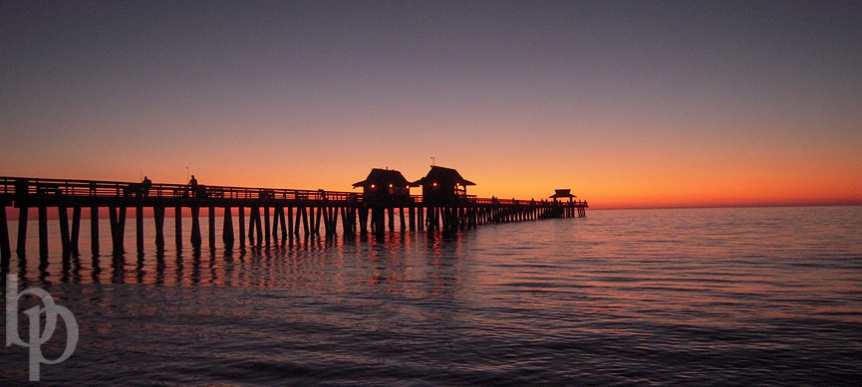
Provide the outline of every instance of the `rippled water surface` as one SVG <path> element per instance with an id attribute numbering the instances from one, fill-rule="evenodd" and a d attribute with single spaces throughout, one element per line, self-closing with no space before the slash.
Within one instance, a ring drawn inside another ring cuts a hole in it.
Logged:
<path id="1" fill-rule="evenodd" d="M 156 252 L 149 234 L 144 254 L 136 255 L 132 226 L 124 257 L 92 256 L 83 237 L 81 255 L 64 263 L 57 253 L 40 263 L 35 229 L 30 231 L 29 255 L 25 261 L 13 256 L 5 271 L 20 278 L 21 287 L 42 287 L 75 314 L 80 328 L 78 345 L 72 357 L 58 365 L 42 365 L 41 380 L 48 385 L 295 385 L 858 385 L 862 371 L 862 207 L 813 207 L 809 208 L 763 208 L 590 211 L 586 219 L 567 219 L 485 226 L 450 237 L 420 233 L 390 234 L 385 241 L 320 241 L 257 249 Z M 0 350 L 0 385 L 27 382 L 27 348 L 12 346 Z M 63 350 L 62 336 L 57 334 L 42 350 L 53 359 Z M 52 240 L 51 253 L 61 250 Z"/>

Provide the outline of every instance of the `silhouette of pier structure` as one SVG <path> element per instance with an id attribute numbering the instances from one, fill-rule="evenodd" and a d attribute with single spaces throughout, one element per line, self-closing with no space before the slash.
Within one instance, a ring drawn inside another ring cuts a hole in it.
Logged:
<path id="1" fill-rule="evenodd" d="M 133 208 L 138 253 L 144 250 L 144 211 L 151 211 L 155 226 L 155 244 L 159 252 L 164 250 L 166 241 L 164 229 L 167 209 L 172 209 L 176 247 L 181 249 L 185 239 L 183 235 L 184 210 L 190 211 L 191 233 L 188 240 L 196 250 L 202 246 L 201 208 L 207 211 L 208 247 L 216 248 L 216 209 L 222 213 L 222 242 L 227 249 L 238 242 L 240 247 L 269 245 L 321 237 L 321 226 L 325 237 L 337 236 L 339 223 L 344 237 L 372 234 L 382 236 L 386 230 L 395 231 L 397 217 L 401 232 L 408 230 L 454 232 L 487 224 L 570 217 L 584 217 L 588 202 L 575 200 L 568 190 L 559 190 L 546 201 L 482 198 L 466 194 L 466 187 L 475 184 L 464 179 L 453 169 L 433 166 L 427 176 L 410 183 L 399 171 L 374 168 L 365 180 L 355 183 L 353 187 L 363 187 L 363 193 L 337 191 L 239 187 L 153 183 L 146 179 L 141 183 L 106 181 L 0 177 L 0 255 L 7 260 L 11 253 L 6 207 L 18 208 L 17 256 L 25 257 L 28 223 L 31 209 L 35 208 L 38 215 L 39 253 L 44 258 L 48 253 L 48 208 L 56 209 L 63 257 L 78 254 L 83 209 L 88 209 L 91 250 L 95 256 L 100 252 L 100 210 L 107 210 L 113 255 L 123 254 L 128 209 Z M 423 195 L 410 195 L 410 187 L 422 187 Z"/>

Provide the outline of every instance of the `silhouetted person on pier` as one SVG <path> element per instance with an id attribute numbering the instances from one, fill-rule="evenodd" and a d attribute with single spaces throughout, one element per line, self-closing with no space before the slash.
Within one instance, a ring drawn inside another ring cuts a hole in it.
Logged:
<path id="1" fill-rule="evenodd" d="M 150 189 L 151 189 L 152 185 L 152 181 L 146 176 L 145 176 L 141 184 L 139 192 L 140 196 L 142 196 L 147 197 Z"/>
<path id="2" fill-rule="evenodd" d="M 191 178 L 188 184 L 192 196 L 195 196 L 197 192 L 198 184 L 198 183 L 194 175 L 191 175 Z"/>

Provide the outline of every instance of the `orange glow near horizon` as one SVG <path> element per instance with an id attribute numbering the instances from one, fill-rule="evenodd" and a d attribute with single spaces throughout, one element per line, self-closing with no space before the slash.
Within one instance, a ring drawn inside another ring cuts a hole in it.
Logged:
<path id="1" fill-rule="evenodd" d="M 533 137 L 527 140 L 497 137 L 484 143 L 478 134 L 459 134 L 460 138 L 415 140 L 416 136 L 383 136 L 381 141 L 352 133 L 343 138 L 327 139 L 314 136 L 294 137 L 294 142 L 326 145 L 293 147 L 278 142 L 242 142 L 234 144 L 215 140 L 159 142 L 155 148 L 131 147 L 106 151 L 98 156 L 74 153 L 61 163 L 44 156 L 40 162 L 29 156 L 4 160 L 3 175 L 33 177 L 101 180 L 138 181 L 145 175 L 157 183 L 186 183 L 189 174 L 194 174 L 202 185 L 284 188 L 362 192 L 351 185 L 365 178 L 373 167 L 400 170 L 407 180 L 416 181 L 430 170 L 430 154 L 436 155 L 437 164 L 457 169 L 463 177 L 477 184 L 467 187 L 467 194 L 483 197 L 545 200 L 558 188 L 570 188 L 579 199 L 589 201 L 591 208 L 624 208 L 844 204 L 862 204 L 862 167 L 854 145 L 862 135 L 855 135 L 842 142 L 840 138 L 824 139 L 802 146 L 798 142 L 718 141 L 708 136 L 690 137 L 683 146 L 674 141 L 675 136 L 643 142 L 603 135 L 582 138 L 569 134 L 552 137 Z M 510 123 L 497 122 L 477 132 L 520 132 L 527 128 Z M 472 145 L 468 152 L 447 145 L 451 141 Z M 360 149 L 393 149 L 389 152 L 364 152 Z M 330 148 L 347 150 L 323 157 Z M 413 188 L 411 193 L 418 196 L 422 190 Z"/>
<path id="2" fill-rule="evenodd" d="M 735 206 L 862 204 L 862 180 L 850 177 L 862 175 L 861 167 L 848 166 L 844 171 L 818 170 L 817 166 L 802 169 L 789 167 L 783 170 L 729 169 L 695 170 L 681 166 L 674 170 L 664 170 L 641 168 L 636 171 L 612 171 L 602 174 L 600 169 L 582 169 L 576 166 L 554 165 L 548 168 L 517 163 L 501 164 L 499 168 L 476 168 L 483 163 L 464 158 L 457 164 L 444 165 L 458 169 L 464 177 L 478 184 L 467 188 L 467 194 L 488 197 L 543 200 L 548 198 L 557 188 L 571 188 L 578 200 L 587 200 L 594 209 Z M 382 167 L 369 160 L 367 165 L 357 162 L 342 168 L 330 168 L 312 163 L 308 167 L 292 170 L 275 167 L 264 169 L 254 169 L 252 173 L 245 173 L 240 166 L 207 168 L 195 168 L 192 172 L 201 184 L 232 186 L 308 189 L 362 192 L 350 186 L 355 182 L 363 179 L 373 167 Z M 72 173 L 61 168 L 23 168 L 17 176 L 55 178 L 131 181 L 138 181 L 137 174 L 85 173 Z M 147 169 L 143 172 L 156 183 L 185 183 L 185 168 L 178 172 Z M 428 170 L 428 165 L 415 164 L 408 169 L 392 164 L 388 168 L 400 170 L 409 181 L 420 179 Z M 411 193 L 419 196 L 422 189 L 412 188 Z"/>

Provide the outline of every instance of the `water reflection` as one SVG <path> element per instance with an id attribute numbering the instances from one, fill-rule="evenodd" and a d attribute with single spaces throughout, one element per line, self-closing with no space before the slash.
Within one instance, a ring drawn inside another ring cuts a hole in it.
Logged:
<path id="1" fill-rule="evenodd" d="M 19 259 L 17 268 L 11 268 L 8 260 L 4 262 L 3 273 L 17 273 L 25 282 L 28 278 L 46 285 L 55 282 L 77 284 L 138 284 L 164 286 L 254 286 L 268 288 L 300 288 L 325 290 L 367 288 L 371 291 L 388 292 L 412 292 L 411 286 L 419 285 L 434 288 L 431 292 L 437 292 L 443 287 L 456 286 L 455 278 L 450 272 L 452 267 L 457 267 L 457 252 L 462 242 L 463 234 L 445 235 L 439 232 L 390 232 L 370 238 L 359 236 L 341 236 L 290 240 L 285 243 L 237 248 L 231 247 L 220 249 L 161 249 L 154 247 L 145 251 L 111 255 L 96 254 L 84 259 L 77 254 L 62 259 L 58 254 L 38 258 L 35 273 L 26 258 Z M 416 278 L 419 273 L 425 278 Z"/>
<path id="2" fill-rule="evenodd" d="M 76 283 L 80 282 L 80 271 L 81 267 L 79 255 L 75 254 L 70 256 L 63 260 L 62 267 L 62 275 L 60 281 L 64 283 Z"/>
<path id="3" fill-rule="evenodd" d="M 155 279 L 154 284 L 159 285 L 164 284 L 165 278 L 165 271 L 166 265 L 165 258 L 165 254 L 164 250 L 159 250 L 156 255 L 156 262 Z"/>
<path id="4" fill-rule="evenodd" d="M 781 385 L 774 375 L 793 373 L 788 380 L 808 380 L 819 375 L 845 376 L 839 370 L 858 369 L 859 275 L 862 265 L 858 227 L 861 212 L 835 219 L 835 230 L 825 233 L 817 223 L 799 232 L 785 225 L 803 217 L 794 212 L 776 222 L 753 222 L 737 212 L 732 220 L 711 213 L 689 212 L 694 221 L 665 213 L 605 213 L 600 221 L 553 221 L 491 226 L 460 234 L 386 233 L 381 238 L 325 238 L 252 248 L 153 251 L 116 257 L 100 256 L 61 260 L 50 255 L 47 267 L 38 259 L 11 265 L 11 272 L 36 283 L 47 280 L 80 318 L 83 341 L 67 366 L 91 379 L 123 369 L 134 369 L 124 381 L 143 383 L 159 380 L 284 384 L 286 375 L 302 374 L 297 385 L 330 382 L 334 372 L 354 378 L 367 371 L 361 384 L 385 384 L 422 376 L 443 384 L 526 384 L 570 385 L 587 380 L 586 384 L 667 384 L 671 379 L 693 377 L 695 384 L 720 384 L 729 380 Z M 849 376 L 829 384 L 828 376 L 822 385 L 851 385 Z M 95 286 L 58 286 L 61 281 Z M 768 234 L 767 250 L 756 247 Z M 740 232 L 737 223 L 748 224 L 748 232 Z M 225 381 L 226 369 L 235 377 Z"/>
<path id="5" fill-rule="evenodd" d="M 92 260 L 92 264 L 91 277 L 92 283 L 97 283 L 98 285 L 101 272 L 100 261 L 99 255 L 93 255 Z"/>

